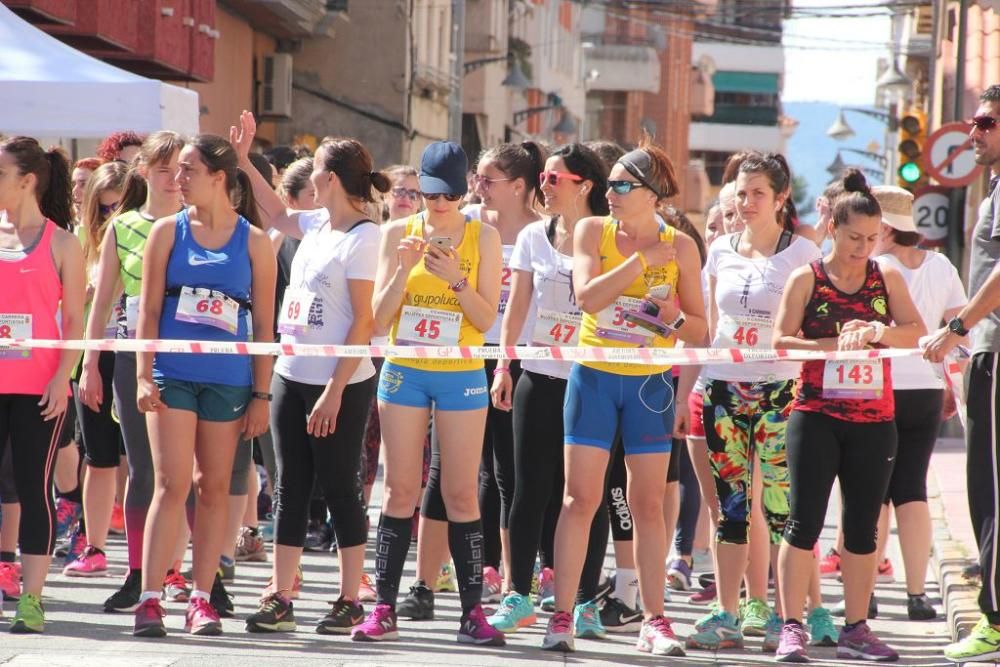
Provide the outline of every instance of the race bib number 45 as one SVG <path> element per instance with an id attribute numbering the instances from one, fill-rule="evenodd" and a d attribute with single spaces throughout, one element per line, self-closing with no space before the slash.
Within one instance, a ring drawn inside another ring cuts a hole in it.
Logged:
<path id="1" fill-rule="evenodd" d="M 825 361 L 822 398 L 827 399 L 874 399 L 882 397 L 884 384 L 883 364 L 881 359 L 870 359 L 868 360 L 829 360 Z"/>
<path id="2" fill-rule="evenodd" d="M 187 287 L 181 287 L 175 319 L 179 321 L 204 324 L 235 334 L 238 332 L 238 325 L 239 305 L 235 300 L 228 296 L 212 290 Z"/>
<path id="3" fill-rule="evenodd" d="M 616 299 L 615 302 L 598 313 L 596 333 L 599 337 L 611 340 L 642 345 L 649 343 L 653 339 L 653 334 L 631 322 L 626 321 L 624 316 L 627 312 L 639 310 L 642 299 L 622 296 Z"/>
<path id="4" fill-rule="evenodd" d="M 4 314 L 0 313 L 0 340 L 7 339 L 32 339 L 32 314 Z M 0 350 L 0 360 L 30 359 L 31 355 L 31 350 Z"/>
<path id="5" fill-rule="evenodd" d="M 396 344 L 432 345 L 437 346 L 453 346 L 458 345 L 463 313 L 411 306 L 404 306 L 401 311 L 396 338 Z"/>

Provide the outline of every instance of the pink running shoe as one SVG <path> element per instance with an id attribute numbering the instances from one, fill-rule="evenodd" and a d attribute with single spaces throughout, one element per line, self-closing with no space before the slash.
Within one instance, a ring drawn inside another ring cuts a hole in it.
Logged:
<path id="1" fill-rule="evenodd" d="M 154 598 L 150 598 L 138 606 L 134 612 L 135 616 L 134 625 L 133 636 L 140 637 L 162 637 L 166 635 L 166 631 L 164 625 L 163 620 L 165 613 L 158 599 Z"/>
<path id="2" fill-rule="evenodd" d="M 190 600 L 186 614 L 185 630 L 194 635 L 206 636 L 222 635 L 222 627 L 220 618 L 217 612 L 207 599 L 195 597 Z"/>
<path id="3" fill-rule="evenodd" d="M 363 573 L 361 579 L 358 600 L 362 602 L 374 602 L 376 599 L 376 593 L 370 575 Z"/>
<path id="4" fill-rule="evenodd" d="M 636 647 L 639 651 L 656 655 L 681 657 L 685 655 L 683 646 L 676 636 L 668 619 L 661 615 L 643 622 Z"/>
<path id="5" fill-rule="evenodd" d="M 69 577 L 101 577 L 106 576 L 108 571 L 106 554 L 99 549 L 93 546 L 88 544 L 78 558 L 64 567 L 63 574 Z"/>
<path id="6" fill-rule="evenodd" d="M 183 574 L 175 569 L 170 569 L 164 579 L 163 586 L 164 596 L 168 601 L 177 602 L 188 602 L 190 598 L 191 588 Z"/>
<path id="7" fill-rule="evenodd" d="M 460 644 L 472 644 L 480 646 L 505 646 L 505 639 L 503 633 L 492 626 L 488 623 L 481 604 L 477 604 L 467 614 L 463 615 L 457 639 Z"/>
<path id="8" fill-rule="evenodd" d="M 821 578 L 835 578 L 840 572 L 840 556 L 836 549 L 832 548 L 820 560 L 820 574 Z"/>
<path id="9" fill-rule="evenodd" d="M 399 636 L 395 611 L 389 604 L 377 604 L 363 622 L 352 630 L 351 635 L 353 641 L 370 641 L 374 642 L 392 640 L 398 640 Z"/>
<path id="10" fill-rule="evenodd" d="M 549 597 L 554 597 L 555 593 L 555 577 L 554 570 L 550 568 L 544 568 L 540 571 L 539 578 L 538 600 L 542 600 Z"/>
<path id="11" fill-rule="evenodd" d="M 503 580 L 497 569 L 491 566 L 487 566 L 483 568 L 482 579 L 482 602 L 498 602 L 501 600 L 503 585 Z"/>
<path id="12" fill-rule="evenodd" d="M 0 563 L 0 593 L 4 599 L 13 600 L 17 600 L 20 598 L 21 588 L 20 586 L 21 582 L 20 569 L 18 563 Z"/>
<path id="13" fill-rule="evenodd" d="M 717 590 L 714 582 L 700 590 L 690 596 L 688 601 L 692 604 L 699 605 L 708 605 L 715 601 L 717 597 Z"/>

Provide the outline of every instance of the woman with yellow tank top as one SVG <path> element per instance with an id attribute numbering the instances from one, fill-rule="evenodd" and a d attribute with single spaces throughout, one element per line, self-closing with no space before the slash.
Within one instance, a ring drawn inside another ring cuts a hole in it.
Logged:
<path id="1" fill-rule="evenodd" d="M 488 400 L 483 360 L 435 358 L 406 359 L 389 357 L 382 368 L 378 391 L 378 403 L 385 457 L 385 499 L 377 532 L 376 607 L 351 634 L 355 641 L 377 641 L 398 639 L 395 608 L 402 571 L 411 539 L 412 514 L 419 495 L 424 440 L 433 407 L 441 455 L 442 493 L 449 521 L 448 534 L 463 606 L 458 642 L 477 645 L 504 645 L 503 635 L 488 624 L 482 609 L 482 533 L 477 494 L 479 466 Z M 442 346 L 480 346 L 496 317 L 500 295 L 502 254 L 499 234 L 494 228 L 460 212 L 461 199 L 467 190 L 467 158 L 460 145 L 437 141 L 424 149 L 419 181 L 427 211 L 389 224 L 383 229 L 373 308 L 377 330 L 389 329 L 394 345 Z"/>
<path id="2" fill-rule="evenodd" d="M 573 604 L 585 556 L 588 528 L 603 500 L 605 472 L 616 431 L 620 431 L 628 475 L 627 497 L 634 523 L 635 558 L 644 613 L 637 649 L 660 655 L 683 655 L 683 649 L 662 612 L 666 539 L 662 510 L 673 431 L 674 398 L 670 366 L 614 362 L 614 350 L 608 349 L 608 361 L 575 363 L 569 375 L 564 408 L 565 456 L 565 491 L 555 539 L 556 603 L 542 646 L 547 650 L 572 651 L 574 634 Z M 657 220 L 656 204 L 678 192 L 673 166 L 664 151 L 644 141 L 642 147 L 621 157 L 610 172 L 607 195 L 611 216 L 581 219 L 574 240 L 573 281 L 577 302 L 583 312 L 580 345 L 595 348 L 673 347 L 677 340 L 693 344 L 701 343 L 707 329 L 700 280 L 700 259 L 694 240 Z"/>

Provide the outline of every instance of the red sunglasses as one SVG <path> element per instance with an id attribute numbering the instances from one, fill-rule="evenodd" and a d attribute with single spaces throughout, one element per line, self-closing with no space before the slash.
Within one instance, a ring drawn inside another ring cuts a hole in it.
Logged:
<path id="1" fill-rule="evenodd" d="M 539 174 L 539 181 L 540 185 L 544 185 L 547 183 L 552 186 L 557 187 L 562 180 L 566 179 L 575 182 L 579 182 L 585 179 L 581 176 L 567 172 L 551 171 L 544 171 Z"/>
<path id="2" fill-rule="evenodd" d="M 980 115 L 972 118 L 967 122 L 982 132 L 987 132 L 995 128 L 999 122 L 998 119 L 988 115 Z"/>

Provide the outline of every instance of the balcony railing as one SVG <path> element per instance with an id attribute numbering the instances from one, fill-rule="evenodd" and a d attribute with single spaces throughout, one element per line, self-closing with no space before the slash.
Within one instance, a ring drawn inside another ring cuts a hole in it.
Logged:
<path id="1" fill-rule="evenodd" d="M 225 0 L 225 4 L 242 16 L 257 29 L 277 37 L 288 38 L 304 37 L 314 34 L 318 23 L 326 16 L 328 11 L 332 11 L 331 6 L 326 0 Z"/>

